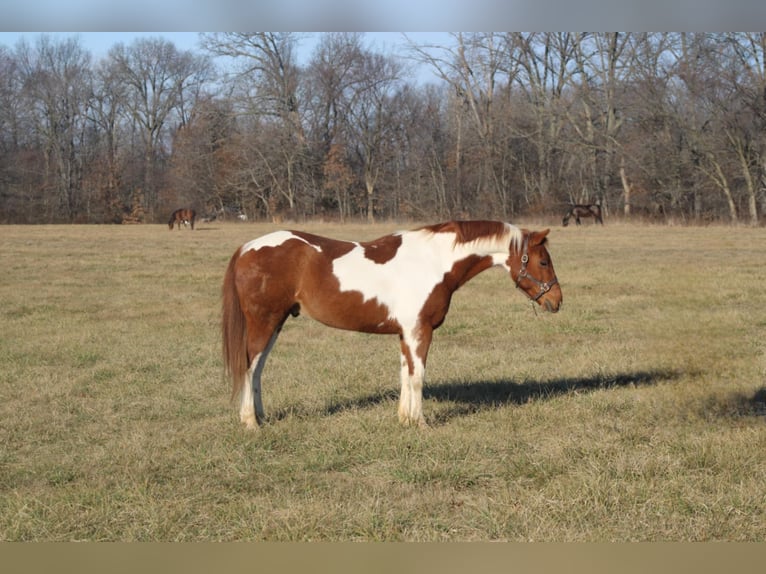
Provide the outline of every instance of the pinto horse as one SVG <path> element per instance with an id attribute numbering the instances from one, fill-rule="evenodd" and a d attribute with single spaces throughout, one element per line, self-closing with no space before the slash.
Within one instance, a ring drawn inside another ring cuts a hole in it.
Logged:
<path id="1" fill-rule="evenodd" d="M 176 209 L 173 213 L 172 213 L 168 222 L 169 228 L 171 231 L 174 227 L 174 223 L 178 225 L 178 229 L 180 229 L 182 224 L 185 225 L 190 224 L 193 231 L 196 217 L 196 211 L 188 208 Z"/>
<path id="2" fill-rule="evenodd" d="M 366 242 L 341 241 L 298 231 L 277 231 L 245 243 L 231 256 L 222 287 L 222 330 L 224 366 L 233 383 L 232 398 L 239 396 L 241 421 L 252 430 L 265 421 L 261 395 L 261 376 L 266 360 L 287 318 L 303 313 L 331 327 L 369 333 L 399 335 L 401 353 L 401 389 L 398 412 L 401 424 L 426 426 L 422 411 L 422 392 L 427 355 L 434 330 L 443 323 L 454 292 L 473 277 L 492 266 L 509 272 L 512 283 L 546 311 L 558 312 L 563 296 L 546 246 L 549 230 L 530 231 L 499 221 L 451 221 L 408 231 L 401 231 Z"/>
<path id="3" fill-rule="evenodd" d="M 571 206 L 569 210 L 563 218 L 562 224 L 565 228 L 567 226 L 571 217 L 574 216 L 576 224 L 580 226 L 580 217 L 593 217 L 595 222 L 597 222 L 603 225 L 603 222 L 601 208 L 599 204 L 576 204 Z"/>

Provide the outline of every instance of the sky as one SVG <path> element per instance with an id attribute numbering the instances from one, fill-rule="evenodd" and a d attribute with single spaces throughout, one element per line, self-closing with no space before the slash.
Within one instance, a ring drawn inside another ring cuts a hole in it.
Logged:
<path id="1" fill-rule="evenodd" d="M 198 32 L 151 32 L 147 33 L 137 32 L 57 32 L 45 31 L 44 33 L 54 38 L 62 38 L 70 36 L 79 36 L 83 47 L 91 52 L 93 57 L 97 59 L 105 55 L 113 45 L 119 42 L 130 44 L 137 36 L 162 36 L 173 42 L 177 48 L 185 50 L 197 49 Z M 0 44 L 4 44 L 12 50 L 20 38 L 25 38 L 32 46 L 41 32 L 0 32 Z"/>
<path id="2" fill-rule="evenodd" d="M 12 49 L 21 38 L 25 38 L 28 42 L 33 43 L 40 34 L 44 33 L 54 38 L 72 36 L 78 36 L 82 43 L 83 47 L 90 51 L 95 58 L 103 57 L 113 45 L 119 42 L 129 44 L 136 38 L 141 36 L 152 37 L 160 36 L 174 43 L 177 48 L 184 50 L 199 50 L 199 32 L 168 32 L 164 31 L 146 32 L 62 32 L 46 31 L 44 32 L 0 32 L 0 43 Z M 395 52 L 406 43 L 402 32 L 366 32 L 364 40 L 368 47 L 382 53 Z M 407 36 L 417 43 L 431 43 L 450 44 L 451 35 L 444 32 L 408 32 Z M 301 39 L 299 47 L 302 59 L 310 55 L 320 36 L 317 32 L 304 33 L 305 37 Z"/>
<path id="3" fill-rule="evenodd" d="M 129 45 L 138 37 L 162 37 L 170 41 L 180 50 L 199 50 L 199 32 L 0 32 L 0 44 L 13 49 L 22 38 L 33 46 L 39 36 L 44 33 L 54 39 L 60 39 L 72 36 L 78 37 L 83 48 L 89 51 L 96 61 L 107 55 L 109 49 L 119 42 Z M 400 54 L 407 42 L 402 32 L 365 32 L 363 42 L 370 49 L 376 52 L 386 54 Z M 421 44 L 429 43 L 443 45 L 452 45 L 452 38 L 448 32 L 408 32 L 407 37 L 414 42 Z M 299 64 L 303 65 L 307 63 L 322 34 L 314 32 L 303 34 L 298 45 L 298 55 Z M 428 66 L 420 65 L 414 71 L 415 76 L 421 84 L 438 81 Z"/>
<path id="4" fill-rule="evenodd" d="M 449 33 L 423 30 L 510 31 L 582 30 L 587 31 L 757 31 L 766 29 L 766 0 L 384 0 L 109 0 L 3 0 L 0 7 L 0 44 L 13 48 L 21 34 L 31 41 L 41 32 L 57 35 L 79 33 L 84 47 L 98 60 L 117 42 L 130 43 L 137 35 L 162 36 L 173 42 L 180 49 L 198 49 L 198 33 L 187 30 L 228 31 L 245 29 L 306 32 L 306 38 L 299 43 L 298 63 L 306 64 L 318 39 L 317 31 L 365 31 L 369 48 L 382 53 L 396 53 L 405 43 L 401 33 L 385 30 L 404 30 L 417 43 L 451 44 Z M 431 77 L 421 68 L 417 75 L 419 81 L 429 81 Z"/>

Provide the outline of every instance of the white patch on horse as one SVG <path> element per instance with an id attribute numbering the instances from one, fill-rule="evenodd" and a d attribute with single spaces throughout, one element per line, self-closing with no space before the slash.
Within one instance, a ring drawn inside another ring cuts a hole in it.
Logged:
<path id="1" fill-rule="evenodd" d="M 402 242 L 393 258 L 381 265 L 365 257 L 365 250 L 359 243 L 348 253 L 334 260 L 333 273 L 339 280 L 341 291 L 359 291 L 365 301 L 374 299 L 389 309 L 389 316 L 406 329 L 413 328 L 426 301 L 436 285 L 442 282 L 455 263 L 472 255 L 491 256 L 495 265 L 506 265 L 511 228 L 500 240 L 486 241 L 479 240 L 465 244 L 454 245 L 455 233 L 432 233 L 421 230 L 401 232 Z"/>
<path id="2" fill-rule="evenodd" d="M 265 247 L 275 247 L 281 245 L 291 239 L 297 239 L 311 246 L 319 252 L 321 252 L 321 248 L 292 233 L 293 232 L 281 230 L 273 232 L 250 241 L 243 245 L 240 253 L 243 254 L 248 250 L 252 250 L 256 251 Z"/>

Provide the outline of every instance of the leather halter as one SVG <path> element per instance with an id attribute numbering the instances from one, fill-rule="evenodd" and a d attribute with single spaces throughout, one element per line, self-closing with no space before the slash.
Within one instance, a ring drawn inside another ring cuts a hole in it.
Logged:
<path id="1" fill-rule="evenodd" d="M 552 287 L 558 283 L 557 277 L 554 277 L 550 282 L 543 282 L 529 274 L 526 269 L 527 264 L 529 259 L 528 254 L 528 248 L 529 236 L 527 235 L 523 241 L 521 261 L 521 266 L 515 282 L 517 288 L 521 289 L 520 282 L 523 279 L 528 279 L 534 283 L 539 287 L 538 293 L 534 296 L 530 295 L 524 291 L 532 301 L 538 301 L 545 293 L 549 292 Z"/>

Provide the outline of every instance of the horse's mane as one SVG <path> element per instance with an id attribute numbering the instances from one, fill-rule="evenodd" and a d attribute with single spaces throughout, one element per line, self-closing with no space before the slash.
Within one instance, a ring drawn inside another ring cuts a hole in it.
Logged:
<path id="1" fill-rule="evenodd" d="M 501 221 L 473 220 L 469 221 L 454 220 L 423 227 L 422 230 L 433 234 L 444 233 L 455 233 L 455 245 L 473 243 L 479 241 L 496 242 L 502 240 L 510 239 L 516 246 L 521 242 L 521 231 L 516 227 Z"/>

